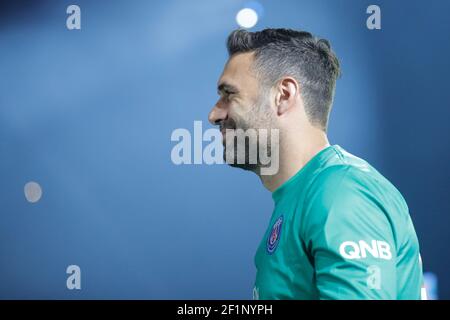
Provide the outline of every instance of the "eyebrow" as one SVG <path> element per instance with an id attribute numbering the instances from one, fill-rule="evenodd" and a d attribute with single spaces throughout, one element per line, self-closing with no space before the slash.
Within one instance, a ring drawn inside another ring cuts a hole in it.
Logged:
<path id="1" fill-rule="evenodd" d="M 224 92 L 228 92 L 237 93 L 239 90 L 234 86 L 230 84 L 224 82 L 219 85 L 218 86 L 218 92 L 219 94 Z"/>

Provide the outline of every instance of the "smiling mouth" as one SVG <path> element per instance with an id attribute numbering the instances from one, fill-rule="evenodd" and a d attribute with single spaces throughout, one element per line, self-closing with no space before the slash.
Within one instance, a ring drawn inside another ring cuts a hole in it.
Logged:
<path id="1" fill-rule="evenodd" d="M 220 130 L 222 135 L 222 143 L 225 147 L 226 141 L 226 134 L 227 130 L 236 130 L 232 128 L 224 128 Z"/>
<path id="2" fill-rule="evenodd" d="M 220 130 L 223 137 L 224 138 L 225 138 L 227 130 L 233 130 L 234 132 L 235 128 L 223 128 Z"/>
<path id="3" fill-rule="evenodd" d="M 222 143 L 225 144 L 226 136 L 226 129 L 222 129 L 221 131 L 222 137 Z"/>

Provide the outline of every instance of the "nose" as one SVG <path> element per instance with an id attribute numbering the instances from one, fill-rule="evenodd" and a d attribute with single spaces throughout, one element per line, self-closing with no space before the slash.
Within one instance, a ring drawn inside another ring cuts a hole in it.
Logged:
<path id="1" fill-rule="evenodd" d="M 209 122 L 214 125 L 217 125 L 222 121 L 227 119 L 227 111 L 225 107 L 218 102 L 211 110 L 208 117 Z"/>

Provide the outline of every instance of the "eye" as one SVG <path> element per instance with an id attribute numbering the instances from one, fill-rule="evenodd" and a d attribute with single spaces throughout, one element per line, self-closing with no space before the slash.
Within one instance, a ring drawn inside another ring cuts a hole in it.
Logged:
<path id="1" fill-rule="evenodd" d="M 227 98 L 231 98 L 229 97 L 232 96 L 236 93 L 235 92 L 227 91 L 225 91 L 225 95 Z"/>
<path id="2" fill-rule="evenodd" d="M 225 100 L 229 100 L 230 96 L 234 93 L 228 91 L 224 91 L 219 93 L 220 98 Z"/>

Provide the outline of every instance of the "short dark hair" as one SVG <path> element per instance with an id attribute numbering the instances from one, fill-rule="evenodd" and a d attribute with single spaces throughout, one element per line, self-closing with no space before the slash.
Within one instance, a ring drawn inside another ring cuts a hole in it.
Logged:
<path id="1" fill-rule="evenodd" d="M 230 57 L 239 53 L 254 52 L 254 60 L 253 67 L 260 81 L 264 86 L 273 87 L 283 76 L 292 76 L 300 83 L 306 113 L 311 123 L 326 131 L 335 89 L 336 80 L 340 74 L 339 62 L 329 43 L 326 39 L 318 39 L 308 32 L 282 28 L 276 29 L 269 28 L 254 33 L 243 29 L 234 30 L 229 36 L 227 42 L 227 48 Z"/>

